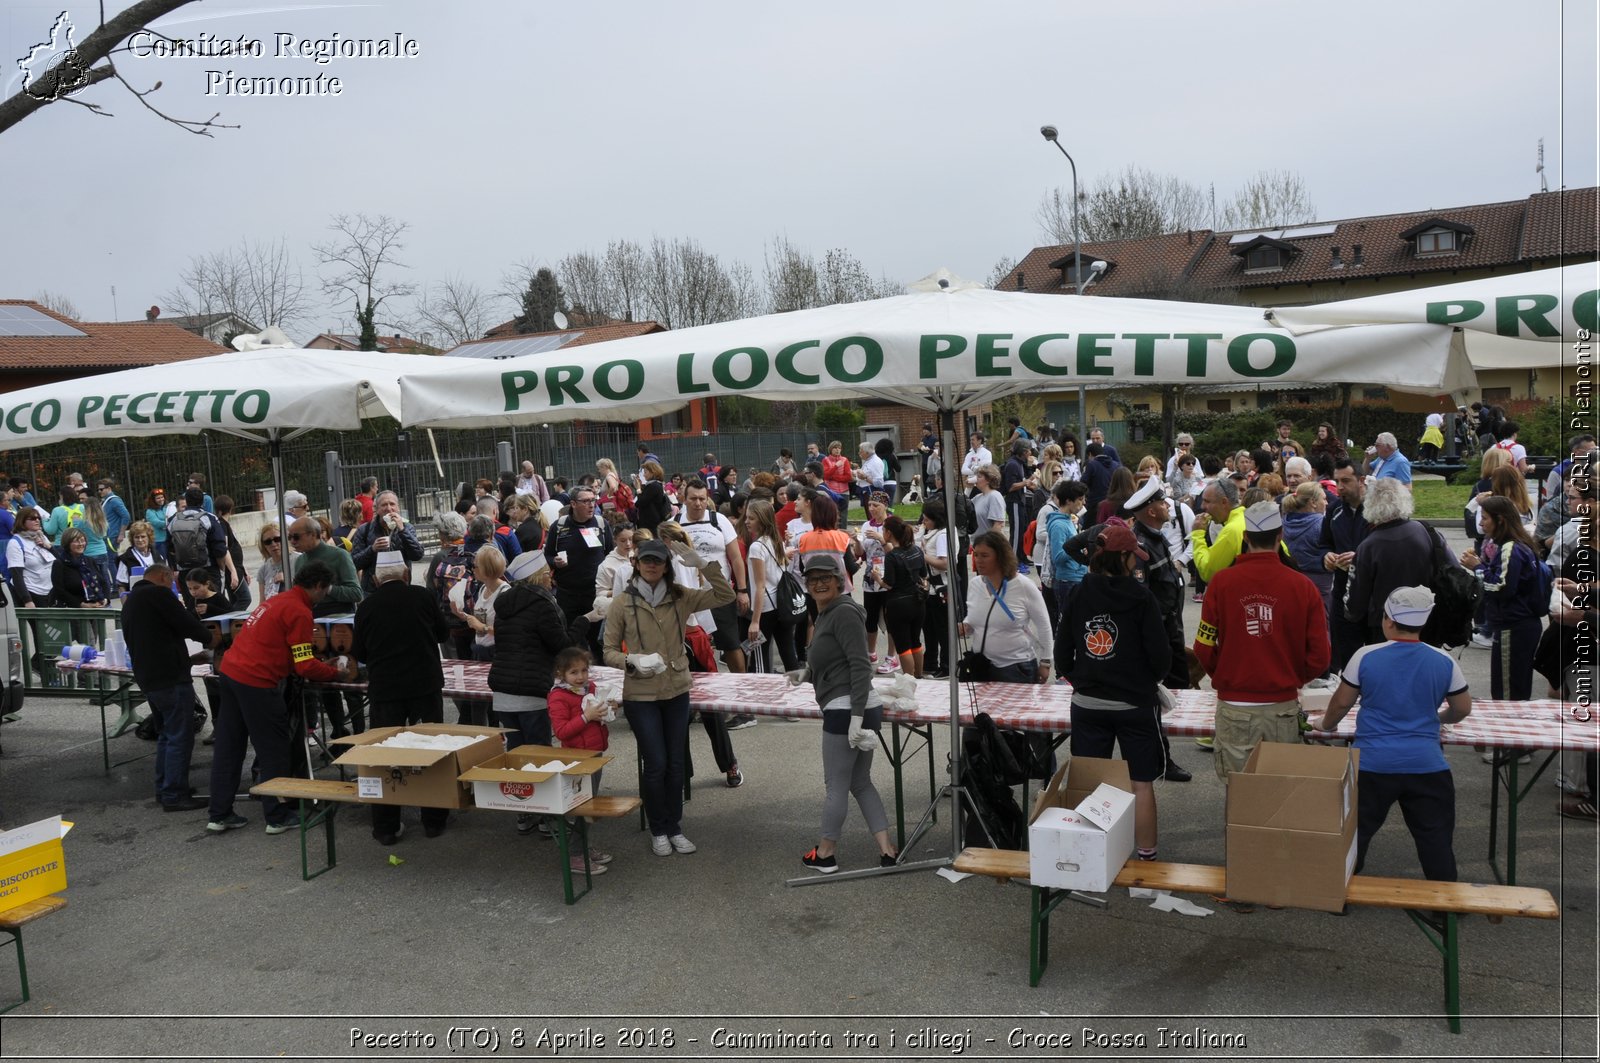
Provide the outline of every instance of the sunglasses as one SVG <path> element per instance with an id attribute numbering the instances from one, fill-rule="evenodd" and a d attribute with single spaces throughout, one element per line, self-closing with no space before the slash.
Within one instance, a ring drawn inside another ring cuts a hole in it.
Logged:
<path id="1" fill-rule="evenodd" d="M 273 536 L 275 537 L 266 538 L 261 541 L 265 545 L 270 545 L 279 544 L 281 541 L 281 536 Z"/>

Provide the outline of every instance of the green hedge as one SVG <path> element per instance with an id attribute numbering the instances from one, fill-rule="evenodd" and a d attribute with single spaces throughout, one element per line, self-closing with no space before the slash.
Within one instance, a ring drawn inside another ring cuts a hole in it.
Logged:
<path id="1" fill-rule="evenodd" d="M 1208 411 L 1180 411 L 1176 418 L 1177 431 L 1187 431 L 1195 437 L 1195 454 L 1220 456 L 1240 450 L 1254 449 L 1266 440 L 1275 439 L 1277 421 L 1287 419 L 1295 425 L 1292 436 L 1304 450 L 1308 449 L 1321 422 L 1337 426 L 1341 407 L 1337 403 L 1277 405 L 1264 410 L 1223 413 Z M 1382 431 L 1393 432 L 1403 453 L 1414 458 L 1425 422 L 1424 414 L 1399 412 L 1386 402 L 1358 401 L 1351 404 L 1348 438 L 1354 440 L 1357 454 Z M 1134 427 L 1142 428 L 1146 440 L 1141 449 L 1154 454 L 1162 445 L 1160 411 L 1135 411 L 1126 416 L 1131 438 Z"/>

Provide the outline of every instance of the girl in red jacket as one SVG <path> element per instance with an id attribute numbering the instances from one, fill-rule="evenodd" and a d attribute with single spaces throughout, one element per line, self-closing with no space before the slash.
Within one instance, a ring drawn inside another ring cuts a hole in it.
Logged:
<path id="1" fill-rule="evenodd" d="M 605 718 L 612 709 L 610 704 L 596 696 L 596 685 L 590 678 L 590 653 L 585 647 L 568 647 L 557 654 L 553 662 L 554 680 L 547 699 L 552 730 L 562 747 L 603 752 L 608 748 L 609 736 Z M 591 848 L 588 856 L 591 874 L 604 871 L 612 859 L 611 855 Z M 573 870 L 584 871 L 582 854 L 572 857 Z M 598 797 L 602 772 L 593 773 L 593 792 Z"/>

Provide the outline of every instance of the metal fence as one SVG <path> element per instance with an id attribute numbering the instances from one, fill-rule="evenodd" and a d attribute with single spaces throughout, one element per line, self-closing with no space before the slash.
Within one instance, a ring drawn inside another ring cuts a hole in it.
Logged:
<path id="1" fill-rule="evenodd" d="M 463 430 L 408 430 L 381 423 L 357 432 L 312 431 L 281 445 L 286 487 L 306 493 L 314 508 L 336 513 L 339 502 L 351 496 L 363 477 L 376 475 L 383 487 L 397 491 L 407 512 L 419 520 L 432 516 L 434 493 L 514 469 L 527 459 L 540 471 L 574 478 L 593 471 L 597 458 L 611 458 L 624 477 L 636 469 L 638 437 L 632 424 L 585 423 Z M 273 483 L 270 446 L 226 434 L 205 432 L 190 436 L 70 441 L 46 447 L 0 451 L 0 474 L 31 478 L 37 500 L 49 506 L 70 472 L 80 472 L 89 483 L 109 476 L 135 517 L 142 513 L 149 491 L 161 487 L 171 500 L 193 472 L 204 474 L 209 494 L 231 496 L 240 512 L 269 507 Z M 784 447 L 802 462 L 807 441 L 826 442 L 815 430 L 754 428 L 728 433 L 655 439 L 647 442 L 669 473 L 698 471 L 708 451 L 746 475 L 771 468 Z M 509 444 L 511 467 L 504 469 L 499 444 Z M 853 440 L 846 440 L 848 453 L 854 461 Z"/>

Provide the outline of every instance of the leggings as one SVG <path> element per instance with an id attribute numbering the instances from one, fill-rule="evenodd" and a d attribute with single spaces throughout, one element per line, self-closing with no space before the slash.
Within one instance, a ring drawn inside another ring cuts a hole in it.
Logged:
<path id="1" fill-rule="evenodd" d="M 826 792 L 820 837 L 835 842 L 839 839 L 848 811 L 848 798 L 853 794 L 871 832 L 887 831 L 888 821 L 883 803 L 871 779 L 873 752 L 856 750 L 850 746 L 848 735 L 823 732 L 822 751 Z"/>

